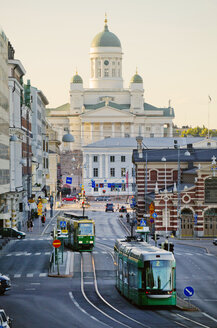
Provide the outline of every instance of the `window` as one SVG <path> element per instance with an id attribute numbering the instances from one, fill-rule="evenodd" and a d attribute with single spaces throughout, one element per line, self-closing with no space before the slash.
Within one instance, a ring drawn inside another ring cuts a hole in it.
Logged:
<path id="1" fill-rule="evenodd" d="M 101 77 L 101 69 L 98 69 L 98 77 Z"/>
<path id="2" fill-rule="evenodd" d="M 110 168 L 110 175 L 111 177 L 115 177 L 115 168 Z"/>
<path id="3" fill-rule="evenodd" d="M 112 69 L 112 77 L 115 77 L 116 75 L 116 70 L 114 69 Z"/>
<path id="4" fill-rule="evenodd" d="M 132 168 L 132 177 L 135 177 L 135 168 Z"/>
<path id="5" fill-rule="evenodd" d="M 125 156 L 121 156 L 121 162 L 125 162 L 126 161 L 126 157 Z"/>
<path id="6" fill-rule="evenodd" d="M 98 156 L 93 156 L 93 162 L 98 162 Z"/>
<path id="7" fill-rule="evenodd" d="M 126 168 L 121 168 L 121 177 L 125 177 L 126 175 Z"/>
<path id="8" fill-rule="evenodd" d="M 98 168 L 93 168 L 93 175 L 94 177 L 98 177 Z"/>
<path id="9" fill-rule="evenodd" d="M 110 156 L 110 162 L 115 162 L 115 156 Z"/>
<path id="10" fill-rule="evenodd" d="M 110 69 L 106 68 L 104 70 L 104 77 L 109 77 L 109 70 Z"/>
<path id="11" fill-rule="evenodd" d="M 217 201 L 217 178 L 209 178 L 205 180 L 205 203 L 216 203 Z"/>
<path id="12" fill-rule="evenodd" d="M 94 189 L 94 192 L 98 192 L 98 188 L 97 185 Z"/>
<path id="13" fill-rule="evenodd" d="M 126 184 L 124 183 L 122 183 L 121 191 L 126 191 Z"/>
<path id="14" fill-rule="evenodd" d="M 155 170 L 151 170 L 150 175 L 150 180 L 153 181 L 157 181 L 157 171 Z"/>

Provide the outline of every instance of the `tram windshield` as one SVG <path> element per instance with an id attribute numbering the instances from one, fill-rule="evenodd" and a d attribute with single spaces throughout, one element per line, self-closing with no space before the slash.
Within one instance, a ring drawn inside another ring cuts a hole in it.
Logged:
<path id="1" fill-rule="evenodd" d="M 81 235 L 93 235 L 93 224 L 91 223 L 80 223 L 79 225 L 78 234 Z"/>
<path id="2" fill-rule="evenodd" d="M 171 261 L 159 260 L 152 260 L 154 261 L 149 261 L 145 262 L 145 267 L 142 273 L 142 282 L 143 286 L 146 290 L 151 289 L 155 290 L 168 291 L 172 289 L 173 282 L 172 271 L 172 266 L 173 262 Z"/>

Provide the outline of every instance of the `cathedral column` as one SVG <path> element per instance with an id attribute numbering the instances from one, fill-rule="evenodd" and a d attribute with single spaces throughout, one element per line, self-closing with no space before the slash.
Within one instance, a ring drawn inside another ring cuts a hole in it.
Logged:
<path id="1" fill-rule="evenodd" d="M 93 141 L 93 123 L 91 123 L 90 126 L 90 137 L 92 143 Z"/>
<path id="2" fill-rule="evenodd" d="M 130 135 L 131 133 L 130 137 L 134 137 L 134 125 L 132 122 L 130 125 Z"/>
<path id="3" fill-rule="evenodd" d="M 103 139 L 103 123 L 100 123 L 100 139 Z"/>
<path id="4" fill-rule="evenodd" d="M 112 138 L 116 137 L 115 136 L 115 125 L 116 124 L 112 123 Z"/>
<path id="5" fill-rule="evenodd" d="M 84 142 L 84 124 L 85 123 L 81 122 L 81 146 L 83 146 Z"/>
<path id="6" fill-rule="evenodd" d="M 124 123 L 121 123 L 121 137 L 124 137 L 124 133 L 125 129 Z"/>
<path id="7" fill-rule="evenodd" d="M 169 126 L 169 137 L 172 137 L 173 135 L 173 128 L 171 123 Z"/>

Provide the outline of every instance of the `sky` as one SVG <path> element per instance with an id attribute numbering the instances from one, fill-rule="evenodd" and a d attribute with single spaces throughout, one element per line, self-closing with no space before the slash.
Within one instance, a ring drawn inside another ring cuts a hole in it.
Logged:
<path id="1" fill-rule="evenodd" d="M 128 88 L 131 77 L 135 74 L 136 66 L 143 80 L 145 102 L 157 107 L 168 107 L 169 99 L 175 111 L 175 117 L 174 124 L 179 126 L 188 125 L 193 127 L 197 125 L 217 129 L 217 0 L 98 0 L 36 0 L 0 0 L 0 24 L 15 50 L 15 58 L 20 60 L 26 70 L 25 80 L 30 79 L 32 85 L 43 91 L 49 102 L 48 107 L 56 107 L 69 102 L 69 91 L 70 81 L 77 69 L 84 82 L 84 87 L 89 88 L 90 68 L 89 52 L 91 42 L 95 35 L 103 30 L 105 12 L 107 13 L 109 30 L 114 33 L 121 41 L 123 53 L 123 68 L 124 87 Z"/>

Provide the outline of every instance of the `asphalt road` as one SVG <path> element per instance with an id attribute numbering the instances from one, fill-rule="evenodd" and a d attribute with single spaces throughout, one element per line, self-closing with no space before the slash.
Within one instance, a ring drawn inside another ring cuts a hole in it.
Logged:
<path id="1" fill-rule="evenodd" d="M 102 301 L 93 288 L 93 271 L 90 259 L 87 254 L 84 258 L 84 289 L 82 293 L 81 284 L 81 253 L 74 253 L 74 274 L 72 278 L 51 278 L 47 276 L 48 270 L 50 253 L 52 249 L 52 241 L 49 235 L 49 230 L 54 222 L 48 220 L 49 227 L 47 231 L 39 230 L 35 224 L 33 234 L 28 234 L 26 240 L 13 240 L 0 251 L 0 271 L 10 276 L 12 281 L 12 290 L 0 297 L 1 307 L 5 309 L 7 314 L 13 318 L 13 328 L 42 328 L 49 327 L 67 328 L 76 327 L 81 328 L 116 327 L 147 327 L 154 328 L 158 326 L 163 328 L 184 327 L 217 327 L 216 292 L 216 276 L 217 258 L 206 254 L 204 250 L 190 246 L 175 245 L 175 254 L 177 262 L 177 291 L 183 297 L 183 288 L 190 285 L 196 289 L 192 301 L 201 308 L 202 312 L 187 312 L 176 309 L 140 309 L 131 304 L 119 294 L 115 287 L 115 273 L 113 261 L 113 250 L 115 239 L 127 235 L 118 221 L 118 213 L 104 213 L 102 205 L 98 205 L 91 210 L 87 212 L 91 218 L 95 218 L 96 226 L 96 245 L 93 252 L 99 294 L 111 305 L 117 310 L 114 310 Z"/>

